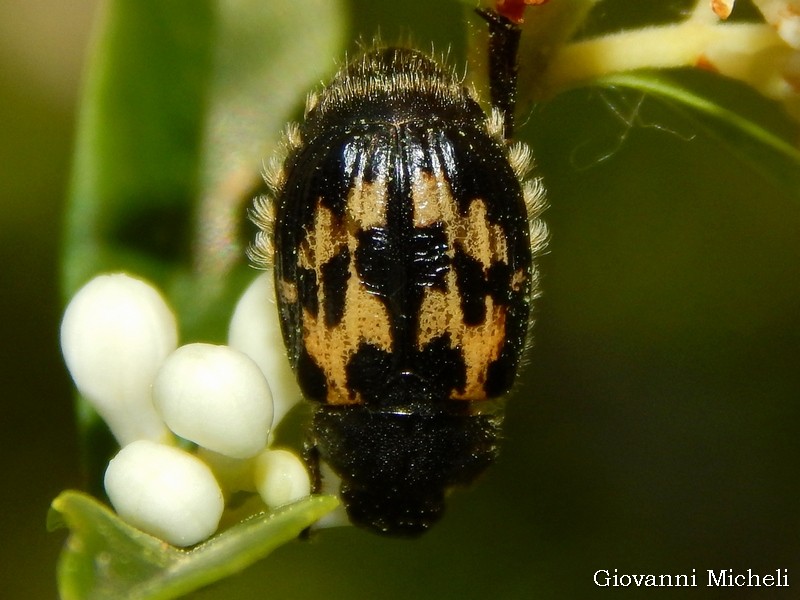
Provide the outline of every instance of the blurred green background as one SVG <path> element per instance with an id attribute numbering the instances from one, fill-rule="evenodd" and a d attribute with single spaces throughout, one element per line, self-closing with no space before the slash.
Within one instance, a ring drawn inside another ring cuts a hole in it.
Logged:
<path id="1" fill-rule="evenodd" d="M 48 534 L 43 526 L 50 500 L 61 488 L 81 485 L 70 386 L 58 349 L 58 326 L 61 308 L 58 293 L 58 252 L 80 73 L 95 2 L 83 0 L 69 3 L 48 0 L 29 2 L 0 2 L 0 220 L 0 300 L 3 328 L 0 375 L 4 382 L 0 423 L 0 457 L 3 480 L 0 490 L 0 597 L 12 599 L 56 599 L 54 564 L 64 536 Z"/>
<path id="2" fill-rule="evenodd" d="M 577 90 L 535 110 L 519 134 L 533 146 L 549 191 L 552 244 L 542 262 L 544 296 L 538 303 L 534 345 L 519 385 L 509 401 L 502 458 L 475 489 L 453 496 L 447 518 L 420 541 L 383 540 L 352 529 L 327 530 L 310 542 L 292 542 L 244 574 L 193 596 L 199 598 L 565 598 L 642 597 L 642 591 L 596 588 L 591 579 L 597 568 L 624 573 L 698 573 L 699 588 L 655 591 L 662 598 L 795 598 L 800 581 L 800 521 L 798 514 L 800 459 L 800 314 L 800 190 L 779 189 L 705 133 L 649 98 L 626 124 L 613 109 L 627 114 L 640 100 L 638 94 Z M 3 263 L 0 298 L 4 315 L 2 451 L 0 598 L 55 598 L 55 560 L 66 535 L 44 531 L 48 503 L 62 488 L 82 486 L 69 383 L 58 352 L 58 251 L 81 65 L 95 5 L 94 1 L 0 3 L 0 229 Z M 379 28 L 387 41 L 408 34 L 423 48 L 452 46 L 455 57 L 464 56 L 462 6 L 454 2 L 413 1 L 385 3 L 351 0 L 352 39 L 371 38 Z M 788 569 L 794 590 L 705 588 L 705 569 Z M 597 28 L 640 23 L 654 16 L 629 0 L 606 0 L 594 18 Z M 781 121 L 776 108 L 742 89 L 703 80 L 724 104 Z M 660 17 L 675 18 L 687 2 L 660 3 Z"/>

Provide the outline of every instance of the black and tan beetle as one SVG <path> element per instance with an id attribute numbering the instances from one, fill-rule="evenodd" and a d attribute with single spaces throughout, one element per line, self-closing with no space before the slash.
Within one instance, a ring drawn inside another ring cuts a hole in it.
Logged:
<path id="1" fill-rule="evenodd" d="M 447 490 L 469 483 L 495 459 L 502 415 L 494 401 L 512 387 L 525 343 L 538 276 L 532 259 L 546 242 L 546 228 L 538 218 L 545 202 L 538 179 L 524 180 L 531 165 L 530 153 L 523 144 L 511 144 L 519 26 L 494 11 L 479 11 L 489 25 L 491 112 L 488 116 L 454 72 L 420 51 L 401 47 L 384 47 L 366 51 L 343 67 L 319 93 L 310 95 L 302 124 L 288 128 L 283 161 L 269 178 L 273 196 L 258 200 L 252 215 L 260 231 L 250 253 L 257 266 L 273 265 L 284 342 L 304 395 L 316 404 L 310 429 L 309 455 L 317 490 L 320 486 L 319 461 L 324 461 L 341 479 L 340 495 L 352 522 L 384 534 L 412 536 L 423 532 L 442 515 Z"/>

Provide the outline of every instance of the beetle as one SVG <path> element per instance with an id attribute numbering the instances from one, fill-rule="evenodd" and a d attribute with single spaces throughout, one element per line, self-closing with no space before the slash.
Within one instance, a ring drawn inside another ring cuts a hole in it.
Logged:
<path id="1" fill-rule="evenodd" d="M 309 95 L 303 122 L 287 129 L 282 162 L 268 177 L 272 196 L 257 200 L 251 217 L 260 229 L 249 254 L 257 266 L 274 265 L 276 295 L 284 342 L 303 394 L 314 404 L 307 451 L 315 492 L 321 488 L 320 460 L 341 478 L 340 496 L 352 522 L 379 533 L 398 536 L 418 536 L 440 518 L 448 489 L 471 483 L 496 458 L 502 415 L 497 401 L 512 386 L 527 341 L 532 301 L 539 287 L 534 258 L 546 244 L 547 230 L 538 216 L 545 204 L 539 179 L 524 180 L 532 163 L 527 146 L 511 142 L 516 81 L 516 57 L 520 27 L 497 11 L 479 10 L 489 27 L 489 68 L 492 108 L 488 115 L 452 70 L 424 52 L 404 47 L 374 47 L 347 63 L 320 92 Z"/>

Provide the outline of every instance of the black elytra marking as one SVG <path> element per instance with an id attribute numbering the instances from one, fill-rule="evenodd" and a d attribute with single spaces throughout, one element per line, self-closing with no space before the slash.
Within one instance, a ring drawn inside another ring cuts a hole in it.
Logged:
<path id="1" fill-rule="evenodd" d="M 318 286 L 316 274 L 313 270 L 298 266 L 295 271 L 296 283 L 300 300 L 300 308 L 307 310 L 312 315 L 316 316 L 318 313 Z M 286 308 L 291 310 L 292 315 L 292 319 L 299 318 L 299 312 L 298 307 L 292 307 L 290 303 L 286 303 Z"/>
<path id="2" fill-rule="evenodd" d="M 303 393 L 306 397 L 313 398 L 318 398 L 325 397 L 327 390 L 327 384 L 324 372 L 322 370 L 303 348 L 301 349 L 297 356 L 295 369 L 300 386 Z"/>
<path id="3" fill-rule="evenodd" d="M 460 298 L 464 321 L 468 325 L 477 325 L 484 322 L 486 315 L 486 307 L 485 300 L 487 293 L 487 287 L 483 272 L 483 267 L 480 262 L 466 253 L 461 247 L 457 244 L 453 264 L 456 274 L 456 278 L 461 294 Z"/>
<path id="4" fill-rule="evenodd" d="M 427 227 L 413 227 L 407 249 L 400 247 L 400 241 L 386 228 L 372 228 L 358 233 L 358 249 L 356 253 L 356 267 L 362 283 L 366 289 L 385 298 L 389 298 L 397 294 L 397 286 L 408 285 L 416 287 L 433 287 L 441 289 L 445 286 L 444 277 L 450 265 L 451 260 L 447 253 L 448 243 L 442 223 Z"/>
<path id="5" fill-rule="evenodd" d="M 362 344 L 348 363 L 347 372 L 347 383 L 363 397 L 368 405 L 385 405 L 393 407 L 431 403 L 446 396 L 452 386 L 460 387 L 464 386 L 465 370 L 463 359 L 458 350 L 452 347 L 448 336 L 444 335 L 431 341 L 424 349 L 410 352 L 407 370 L 399 372 L 392 369 L 392 355 L 369 344 Z"/>
<path id="6" fill-rule="evenodd" d="M 317 401 L 309 442 L 311 467 L 323 458 L 342 479 L 340 494 L 353 521 L 380 533 L 417 536 L 440 517 L 447 488 L 471 482 L 495 458 L 501 417 L 484 400 L 502 395 L 512 386 L 525 342 L 535 278 L 523 188 L 510 161 L 508 147 L 477 103 L 452 74 L 423 53 L 403 48 L 383 48 L 365 52 L 342 69 L 312 104 L 289 149 L 275 196 L 275 281 L 283 338 L 305 397 Z M 504 128 L 510 133 L 513 120 L 506 114 Z M 506 95 L 506 110 L 513 104 L 513 95 Z"/>
<path id="7" fill-rule="evenodd" d="M 427 227 L 415 227 L 411 241 L 412 260 L 409 270 L 410 278 L 418 287 L 429 287 L 441 290 L 445 289 L 446 283 L 445 276 L 451 265 L 452 259 L 447 255 L 448 241 L 444 226 L 441 222 Z"/>
<path id="8" fill-rule="evenodd" d="M 357 233 L 358 247 L 355 253 L 355 261 L 357 272 L 365 289 L 370 293 L 385 299 L 394 297 L 396 289 L 404 285 L 405 274 L 402 251 L 399 245 L 400 241 L 388 228 L 379 228 L 375 227 Z"/>
<path id="9" fill-rule="evenodd" d="M 325 326 L 330 327 L 337 325 L 341 321 L 345 308 L 345 294 L 348 281 L 350 276 L 348 272 L 350 261 L 350 257 L 348 249 L 344 247 L 326 263 L 321 266 L 322 274 L 322 294 L 325 307 Z"/>

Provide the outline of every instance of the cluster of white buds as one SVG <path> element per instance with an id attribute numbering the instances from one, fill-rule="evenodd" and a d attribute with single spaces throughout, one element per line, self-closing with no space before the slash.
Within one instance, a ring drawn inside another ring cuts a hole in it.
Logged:
<path id="1" fill-rule="evenodd" d="M 267 508 L 275 508 L 310 494 L 310 478 L 300 458 L 292 452 L 268 447 L 274 416 L 276 423 L 302 395 L 282 351 L 277 311 L 266 309 L 275 300 L 269 272 L 258 276 L 237 306 L 229 332 L 229 346 L 194 343 L 179 347 L 176 318 L 158 290 L 140 279 L 119 273 L 99 276 L 85 285 L 69 303 L 61 326 L 61 345 L 67 366 L 80 393 L 104 419 L 122 448 L 110 463 L 105 476 L 105 489 L 117 513 L 129 523 L 176 546 L 194 545 L 215 533 L 224 510 L 225 497 L 239 491 L 258 492 Z M 194 452 L 179 448 L 177 436 L 198 445 Z"/>

